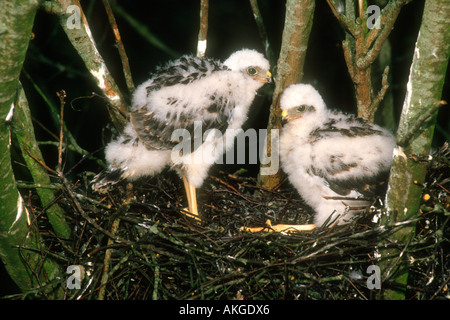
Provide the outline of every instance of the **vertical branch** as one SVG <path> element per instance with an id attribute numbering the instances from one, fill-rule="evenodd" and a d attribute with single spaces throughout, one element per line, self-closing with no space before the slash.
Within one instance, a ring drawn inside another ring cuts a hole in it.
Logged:
<path id="1" fill-rule="evenodd" d="M 301 82 L 303 75 L 303 67 L 308 46 L 309 35 L 312 27 L 315 5 L 315 1 L 311 0 L 288 0 L 286 3 L 286 9 L 285 24 L 282 37 L 282 44 L 277 65 L 277 72 L 275 76 L 275 87 L 270 112 L 267 130 L 268 130 L 266 148 L 265 154 L 269 155 L 273 158 L 275 150 L 272 150 L 270 142 L 272 140 L 271 133 L 272 129 L 277 130 L 281 129 L 281 112 L 279 104 L 279 100 L 284 89 L 292 84 Z M 260 173 L 258 179 L 259 185 L 270 190 L 280 184 L 281 180 L 281 173 L 280 169 L 276 174 L 270 175 L 265 175 L 261 174 L 263 169 L 272 165 L 271 163 L 266 165 L 261 164 Z"/>
<path id="2" fill-rule="evenodd" d="M 58 159 L 57 172 L 62 172 L 62 157 L 64 130 L 63 131 L 64 123 L 64 109 L 65 103 L 66 93 L 63 89 L 56 93 L 60 101 L 60 133 L 59 138 L 58 155 Z"/>
<path id="3" fill-rule="evenodd" d="M 207 45 L 207 40 L 208 22 L 209 0 L 201 0 L 200 7 L 200 24 L 198 37 L 197 52 L 197 57 L 203 58 L 205 56 Z"/>
<path id="4" fill-rule="evenodd" d="M 365 10 L 365 6 L 366 7 L 364 2 L 366 1 L 362 0 L 358 0 L 359 17 L 361 19 L 363 19 Z"/>
<path id="5" fill-rule="evenodd" d="M 261 13 L 259 9 L 258 0 L 249 0 L 253 13 L 255 20 L 259 33 L 261 40 L 265 49 L 265 53 L 270 63 L 272 73 L 276 75 L 276 59 L 268 37 L 263 19 Z"/>
<path id="6" fill-rule="evenodd" d="M 123 73 L 125 78 L 128 91 L 131 95 L 134 91 L 135 87 L 132 78 L 131 71 L 128 59 L 120 34 L 115 17 L 111 8 L 110 4 L 108 0 L 102 0 L 105 9 L 108 16 L 109 22 L 114 33 L 115 37 L 115 41 L 118 48 L 119 53 L 121 60 L 123 69 Z"/>
<path id="7" fill-rule="evenodd" d="M 377 93 L 383 86 L 383 80 L 384 74 L 383 74 L 387 67 L 391 68 L 392 64 L 392 50 L 391 41 L 388 37 L 384 43 L 377 58 L 372 65 L 372 82 L 374 85 L 374 89 Z M 397 128 L 397 124 L 395 112 L 393 91 L 388 89 L 379 104 L 376 116 L 376 121 L 391 132 L 395 132 Z M 386 74 L 386 84 L 391 83 L 391 78 L 389 74 Z M 381 83 L 381 87 L 377 84 Z"/>
<path id="8" fill-rule="evenodd" d="M 427 162 L 416 159 L 427 159 L 431 146 L 437 114 L 436 110 L 444 102 L 440 102 L 450 55 L 450 36 L 447 19 L 450 14 L 450 0 L 441 0 L 439 1 L 426 1 L 424 11 L 415 49 L 407 86 L 407 90 L 397 133 L 397 140 L 401 145 L 395 149 L 386 198 L 386 213 L 382 218 L 382 224 L 390 224 L 407 219 L 418 212 L 422 190 L 421 186 L 425 180 L 427 168 Z M 408 276 L 408 262 L 401 259 L 397 265 L 395 260 L 399 255 L 398 248 L 385 249 L 380 252 L 384 258 L 380 267 L 384 278 L 389 277 L 402 284 L 406 284 Z M 399 244 L 406 243 L 408 238 L 415 232 L 415 226 L 401 228 L 391 236 L 392 241 Z M 384 299 L 404 299 L 404 291 L 390 289 L 384 291 Z M 387 275 L 386 270 L 393 270 Z M 430 118 L 431 113 L 435 113 Z"/>

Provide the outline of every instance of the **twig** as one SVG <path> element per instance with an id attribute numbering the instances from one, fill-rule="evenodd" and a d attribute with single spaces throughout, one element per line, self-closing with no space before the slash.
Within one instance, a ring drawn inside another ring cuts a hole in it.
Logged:
<path id="1" fill-rule="evenodd" d="M 125 239 L 118 237 L 110 232 L 106 230 L 96 223 L 94 219 L 88 216 L 78 201 L 77 197 L 74 192 L 68 180 L 62 175 L 60 175 L 60 179 L 61 179 L 66 190 L 70 198 L 74 204 L 76 208 L 83 218 L 89 222 L 92 226 L 109 237 L 109 238 L 113 239 L 118 242 L 122 243 L 126 243 L 129 244 L 129 241 Z"/>
<path id="2" fill-rule="evenodd" d="M 118 26 L 109 2 L 108 0 L 102 0 L 105 9 L 108 16 L 109 22 L 114 33 L 116 42 L 121 60 L 123 69 L 123 71 L 129 93 L 132 94 L 135 88 L 132 78 L 131 71 L 129 64 L 128 58 L 119 32 Z"/>
<path id="3" fill-rule="evenodd" d="M 209 0 L 201 0 L 200 7 L 200 24 L 198 36 L 197 53 L 197 57 L 202 58 L 205 56 L 207 45 L 208 20 Z"/>
<path id="4" fill-rule="evenodd" d="M 329 200 L 344 200 L 367 201 L 373 200 L 372 198 L 360 197 L 354 197 L 336 196 L 322 196 L 324 199 Z"/>
<path id="5" fill-rule="evenodd" d="M 439 293 L 443 291 L 443 290 L 447 285 L 450 280 L 450 278 L 448 275 L 447 278 L 444 282 L 435 292 L 431 297 L 429 300 L 434 300 Z"/>
<path id="6" fill-rule="evenodd" d="M 105 148 L 103 146 L 87 154 L 84 154 L 82 158 L 74 165 L 68 170 L 66 171 L 66 175 L 67 175 L 71 174 L 74 169 L 75 169 L 80 165 L 86 160 L 91 158 L 95 154 Z M 97 163 L 98 164 L 104 167 L 105 167 L 105 165 L 103 161 L 99 159 L 94 157 Z"/>
<path id="7" fill-rule="evenodd" d="M 376 28 L 368 29 L 365 22 L 366 21 L 365 12 L 366 8 L 365 1 L 358 0 L 358 13 L 357 15 L 353 1 L 347 1 L 346 6 L 346 14 L 339 13 L 336 8 L 333 0 L 326 0 L 336 18 L 347 32 L 346 40 L 342 42 L 344 56 L 356 93 L 356 98 L 358 110 L 358 116 L 367 121 L 372 122 L 376 111 L 385 94 L 388 87 L 387 80 L 387 69 L 383 75 L 383 81 L 382 88 L 376 96 L 373 96 L 373 88 L 371 74 L 371 66 L 379 55 L 383 44 L 392 30 L 401 9 L 408 1 L 390 1 L 388 5 L 383 9 L 379 18 L 383 27 L 379 29 Z"/>
<path id="8" fill-rule="evenodd" d="M 98 298 L 98 300 L 104 300 L 106 285 L 108 278 L 109 274 L 108 274 L 110 263 L 112 251 L 113 249 L 110 247 L 114 244 L 112 243 L 114 242 L 112 238 L 109 238 L 107 242 L 108 249 L 106 250 L 104 259 L 103 264 L 104 264 L 103 269 L 103 273 L 101 279 L 101 283 Z M 116 218 L 113 222 L 113 224 L 111 229 L 111 233 L 114 237 L 119 227 L 120 222 L 120 218 Z"/>
<path id="9" fill-rule="evenodd" d="M 390 69 L 389 66 L 386 66 L 383 72 L 382 79 L 382 86 L 379 91 L 375 98 L 372 101 L 368 109 L 371 114 L 375 114 L 376 110 L 377 110 L 379 105 L 384 98 L 387 91 L 389 87 L 388 78 L 389 73 Z"/>
<path id="10" fill-rule="evenodd" d="M 25 69 L 22 72 L 32 84 L 34 88 L 41 97 L 45 102 L 49 108 L 52 119 L 57 127 L 60 121 L 59 118 L 59 113 L 57 112 L 57 108 L 55 104 L 52 99 L 45 94 L 34 81 L 31 76 L 27 73 Z M 64 123 L 64 128 L 65 136 L 69 143 L 69 147 L 80 154 L 85 155 L 89 153 L 89 152 L 79 146 L 76 140 Z M 37 123 L 37 124 L 57 141 L 59 140 L 57 135 L 52 132 L 40 122 L 36 118 L 32 117 L 33 122 Z M 107 98 L 100 96 L 105 99 Z M 38 142 L 39 144 L 43 142 Z"/>
<path id="11" fill-rule="evenodd" d="M 345 39 L 342 43 L 343 52 L 348 71 L 352 80 L 356 79 L 356 69 L 354 63 L 354 58 L 351 49 L 350 41 Z"/>
<path id="12" fill-rule="evenodd" d="M 334 15 L 342 26 L 354 37 L 356 36 L 356 28 L 354 22 L 350 21 L 345 15 L 340 14 L 336 8 L 333 0 L 327 0 L 327 2 Z"/>
<path id="13" fill-rule="evenodd" d="M 39 188 L 48 189 L 61 190 L 59 189 L 63 186 L 57 183 L 44 184 L 38 183 L 33 183 L 17 180 L 16 179 L 16 184 L 18 188 L 27 189 L 34 189 Z"/>
<path id="14" fill-rule="evenodd" d="M 23 145 L 24 150 L 36 161 L 47 170 L 50 172 L 54 173 L 52 174 L 57 174 L 57 172 L 45 164 L 42 160 L 38 158 L 30 152 L 30 151 L 27 147 Z"/>
<path id="15" fill-rule="evenodd" d="M 369 49 L 363 58 L 359 58 L 356 63 L 357 63 L 358 67 L 362 69 L 366 68 L 373 63 L 378 56 L 381 50 L 383 44 L 388 37 L 393 28 L 395 22 L 405 2 L 398 4 L 397 1 L 391 1 L 388 5 L 389 7 L 383 9 L 382 14 L 386 21 L 383 26 L 379 31 L 375 27 L 371 31 L 377 36 L 372 36 L 369 31 L 370 41 L 374 41 L 372 46 L 370 48 L 371 43 L 366 43 L 366 48 Z"/>
<path id="16" fill-rule="evenodd" d="M 152 251 L 151 254 L 152 263 L 156 264 L 155 265 L 154 276 L 154 282 L 152 298 L 154 300 L 158 300 L 158 289 L 160 281 L 160 268 L 156 260 L 156 256 L 155 252 Z"/>
<path id="17" fill-rule="evenodd" d="M 287 200 L 285 205 L 284 206 L 282 211 L 279 216 L 278 221 L 282 221 L 283 218 L 286 212 L 287 208 L 291 201 L 293 196 L 291 193 L 289 197 Z"/>
<path id="18" fill-rule="evenodd" d="M 414 237 L 414 233 L 411 233 L 411 234 L 407 242 L 404 246 L 402 250 L 398 255 L 395 260 L 386 272 L 384 272 L 385 278 L 382 280 L 384 281 L 388 281 L 389 279 L 393 274 L 392 272 L 397 265 L 409 246 L 411 242 Z"/>
<path id="19" fill-rule="evenodd" d="M 373 29 L 369 30 L 367 35 L 365 39 L 365 44 L 368 48 L 372 47 L 373 43 L 378 37 L 380 33 L 384 28 L 371 28 Z M 387 4 L 382 10 L 379 18 L 380 20 L 380 26 L 385 26 L 389 17 L 391 17 L 394 6 L 390 4 Z"/>
<path id="20" fill-rule="evenodd" d="M 359 0 L 358 3 L 359 11 L 359 15 L 360 19 L 363 19 L 364 15 L 364 0 Z"/>
<path id="21" fill-rule="evenodd" d="M 63 141 L 63 137 L 64 131 L 63 133 L 64 117 L 64 111 L 65 99 L 67 96 L 65 90 L 60 90 L 60 91 L 56 93 L 60 101 L 60 132 L 59 137 L 58 156 L 58 160 L 57 171 L 60 172 L 62 171 L 62 157 Z"/>
<path id="22" fill-rule="evenodd" d="M 230 189 L 237 195 L 248 201 L 255 203 L 259 203 L 259 201 L 249 197 L 243 194 L 237 190 L 237 189 L 226 182 L 216 177 L 212 176 L 209 176 L 213 179 L 224 185 L 228 188 Z"/>
<path id="23" fill-rule="evenodd" d="M 276 59 L 269 40 L 263 19 L 258 4 L 258 0 L 249 0 L 253 13 L 255 20 L 263 46 L 264 46 L 266 55 L 270 63 L 272 73 L 276 75 Z"/>
<path id="24" fill-rule="evenodd" d="M 350 283 L 350 284 L 360 295 L 364 300 L 368 300 L 368 299 L 354 284 L 348 277 L 344 276 L 343 278 Z"/>

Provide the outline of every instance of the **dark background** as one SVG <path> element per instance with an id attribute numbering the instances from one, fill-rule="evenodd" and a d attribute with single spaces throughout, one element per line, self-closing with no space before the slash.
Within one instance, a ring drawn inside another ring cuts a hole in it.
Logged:
<path id="1" fill-rule="evenodd" d="M 87 69 L 67 38 L 59 24 L 58 18 L 39 9 L 33 30 L 34 37 L 30 44 L 21 79 L 35 120 L 35 129 L 38 141 L 55 141 L 59 133 L 59 127 L 50 116 L 48 101 L 59 107 L 59 101 L 55 93 L 63 88 L 67 94 L 64 119 L 70 131 L 81 147 L 103 159 L 103 147 L 114 135 L 106 109 L 106 102 L 99 97 L 92 97 L 93 92 L 100 93 Z M 130 24 L 116 13 L 116 18 L 129 60 L 135 87 L 146 80 L 155 67 L 183 54 L 196 52 L 199 23 L 200 0 L 111 0 L 113 10 L 117 4 L 137 21 L 146 27 L 175 53 L 171 54 L 157 48 L 141 36 Z M 313 84 L 319 91 L 329 107 L 349 112 L 356 112 L 353 87 L 344 62 L 341 45 L 344 34 L 325 1 L 316 1 L 316 10 L 304 70 L 304 82 Z M 233 52 L 245 47 L 264 52 L 249 3 L 242 0 L 210 0 L 207 55 L 224 60 Z M 397 124 L 403 102 L 415 43 L 420 25 L 424 1 L 416 0 L 403 8 L 389 39 L 392 46 L 392 57 L 390 90 L 393 95 Z M 99 50 L 125 96 L 127 91 L 122 72 L 122 67 L 111 29 L 101 1 L 92 0 L 88 1 L 81 1 Z M 259 4 L 273 50 L 277 56 L 280 49 L 286 2 L 277 0 L 260 0 Z M 265 128 L 271 99 L 270 90 L 267 86 L 255 103 L 257 107 L 251 113 L 247 126 Z M 102 168 L 92 160 L 82 160 L 81 156 L 73 152 L 65 152 L 64 159 L 66 171 L 73 168 L 71 178 L 76 180 L 78 175 L 85 171 L 99 172 Z M 434 148 L 440 146 L 449 136 L 450 131 L 448 106 L 439 112 L 439 119 L 433 143 Z M 57 163 L 57 146 L 42 145 L 42 150 L 47 164 L 53 168 Z M 6 282 L 6 277 L 1 276 L 0 296 L 14 291 Z M 447 79 L 444 90 L 443 99 L 448 100 L 449 84 Z"/>

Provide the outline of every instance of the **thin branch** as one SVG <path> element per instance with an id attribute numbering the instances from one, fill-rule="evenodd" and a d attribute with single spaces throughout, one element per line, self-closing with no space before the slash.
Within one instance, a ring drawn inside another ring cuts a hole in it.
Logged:
<path id="1" fill-rule="evenodd" d="M 379 20 L 380 18 L 380 26 L 385 26 L 389 17 L 391 17 L 394 7 L 392 2 L 390 2 L 382 9 L 380 15 Z M 369 30 L 367 35 L 365 39 L 365 43 L 366 47 L 370 48 L 373 44 L 373 43 L 377 38 L 382 30 L 382 28 L 371 28 L 373 29 Z"/>
<path id="2" fill-rule="evenodd" d="M 388 80 L 389 70 L 390 70 L 389 66 L 386 66 L 383 72 L 382 79 L 382 86 L 379 91 L 375 98 L 372 101 L 368 109 L 370 113 L 374 115 L 379 105 L 384 98 L 385 95 L 389 86 Z"/>
<path id="3" fill-rule="evenodd" d="M 59 137 L 58 156 L 58 161 L 57 170 L 58 172 L 62 171 L 62 157 L 63 141 L 64 129 L 63 131 L 64 125 L 64 107 L 65 103 L 66 93 L 64 90 L 60 90 L 60 91 L 56 93 L 60 101 L 60 133 Z"/>
<path id="4" fill-rule="evenodd" d="M 345 39 L 342 43 L 343 52 L 346 63 L 348 70 L 353 82 L 355 82 L 356 76 L 356 72 L 354 64 L 354 58 L 351 49 L 350 41 Z"/>
<path id="5" fill-rule="evenodd" d="M 134 92 L 135 87 L 132 79 L 131 70 L 129 64 L 128 58 L 121 38 L 116 20 L 108 0 L 102 0 L 105 9 L 108 16 L 109 22 L 114 33 L 115 37 L 116 45 L 117 45 L 122 64 L 124 76 L 125 78 L 127 87 L 130 94 Z"/>
<path id="6" fill-rule="evenodd" d="M 396 14 L 394 11 L 399 11 L 405 5 L 411 2 L 413 0 L 403 0 L 399 1 L 391 1 L 381 10 L 380 19 L 380 26 L 386 26 L 387 24 L 391 24 L 390 20 L 393 19 Z M 367 46 L 369 49 L 372 45 L 374 40 L 378 38 L 379 34 L 385 29 L 384 28 L 372 28 L 368 33 L 365 40 Z M 396 19 L 395 16 L 394 23 Z"/>
<path id="7" fill-rule="evenodd" d="M 276 65 L 276 60 L 272 47 L 268 38 L 267 32 L 265 26 L 261 13 L 259 9 L 258 1 L 256 0 L 249 0 L 253 13 L 255 20 L 263 46 L 264 46 L 266 55 L 272 67 L 271 70 L 273 74 L 277 74 L 275 69 Z"/>
<path id="8" fill-rule="evenodd" d="M 387 281 L 392 275 L 393 274 L 392 272 L 398 264 L 409 246 L 414 236 L 414 232 L 413 234 L 412 232 L 408 240 L 401 251 L 397 256 L 395 260 L 389 267 L 389 269 L 383 273 L 384 277 L 383 281 Z"/>
<path id="9" fill-rule="evenodd" d="M 50 172 L 54 174 L 57 174 L 57 172 L 45 164 L 42 160 L 38 158 L 33 154 L 31 152 L 26 146 L 23 146 L 24 150 L 28 153 L 31 158 L 32 158 L 37 162 L 43 167 Z"/>
<path id="10" fill-rule="evenodd" d="M 208 22 L 209 0 L 201 0 L 200 7 L 200 24 L 198 38 L 197 53 L 197 57 L 203 58 L 205 56 L 207 45 L 207 40 Z"/>
<path id="11" fill-rule="evenodd" d="M 46 95 L 43 91 L 36 83 L 32 77 L 27 73 L 25 69 L 23 69 L 22 72 L 31 83 L 32 85 L 47 105 L 49 108 L 50 114 L 56 127 L 60 121 L 59 119 L 60 115 L 58 114 L 56 105 L 51 98 Z M 76 140 L 64 123 L 64 129 L 65 135 L 69 143 L 69 146 L 75 151 L 83 155 L 89 154 L 89 152 L 79 146 Z M 33 122 L 40 126 L 44 130 L 58 142 L 58 137 L 45 126 L 34 117 L 32 117 Z"/>
<path id="12" fill-rule="evenodd" d="M 364 0 L 359 0 L 358 3 L 359 11 L 359 15 L 360 19 L 363 19 L 364 15 Z"/>
<path id="13" fill-rule="evenodd" d="M 119 236 L 117 236 L 109 231 L 100 226 L 97 222 L 86 213 L 82 207 L 74 191 L 73 190 L 72 186 L 65 176 L 60 173 L 58 178 L 60 178 L 65 191 L 67 192 L 69 198 L 71 199 L 77 210 L 85 220 L 95 228 L 110 238 L 117 242 L 129 244 L 130 243 L 128 240 L 124 239 Z"/>
<path id="14" fill-rule="evenodd" d="M 396 20 L 404 4 L 404 1 L 399 4 L 395 1 L 388 3 L 389 7 L 383 9 L 382 17 L 386 17 L 386 21 L 383 25 L 379 32 L 375 27 L 370 31 L 376 33 L 376 36 L 372 36 L 369 31 L 368 41 L 374 42 L 372 46 L 365 56 L 364 58 L 359 58 L 356 62 L 359 68 L 364 69 L 370 66 L 375 60 L 378 56 L 381 50 L 383 44 L 388 37 L 394 26 Z M 366 43 L 367 48 L 369 48 L 371 43 Z"/>
<path id="15" fill-rule="evenodd" d="M 356 37 L 356 25 L 349 19 L 344 15 L 339 13 L 335 5 L 333 0 L 327 0 L 328 5 L 339 22 L 344 28 L 346 30 L 354 37 Z"/>

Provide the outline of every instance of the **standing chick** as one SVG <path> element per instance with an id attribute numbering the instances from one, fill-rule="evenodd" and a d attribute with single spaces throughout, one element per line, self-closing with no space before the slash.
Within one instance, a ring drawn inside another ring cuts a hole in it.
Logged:
<path id="1" fill-rule="evenodd" d="M 97 175 L 92 184 L 93 191 L 103 192 L 118 182 L 125 180 L 132 181 L 145 176 L 151 176 L 159 173 L 167 166 L 177 171 L 181 176 L 184 182 L 190 213 L 198 215 L 196 196 L 196 188 L 200 187 L 207 175 L 209 169 L 224 152 L 232 146 L 233 138 L 229 134 L 224 142 L 224 134 L 227 129 L 240 129 L 247 117 L 247 113 L 260 87 L 271 81 L 268 62 L 263 55 L 253 50 L 244 49 L 234 53 L 224 62 L 209 58 L 198 58 L 190 55 L 186 55 L 157 69 L 152 76 L 135 90 L 129 121 L 123 133 L 106 147 L 106 159 L 109 165 L 107 169 Z M 181 145 L 183 149 L 175 148 Z"/>

